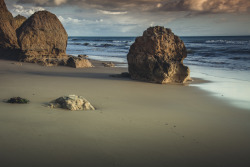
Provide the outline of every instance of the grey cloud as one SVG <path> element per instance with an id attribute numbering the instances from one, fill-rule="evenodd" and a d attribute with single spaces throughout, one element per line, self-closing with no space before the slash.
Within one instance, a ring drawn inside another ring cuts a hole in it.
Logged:
<path id="1" fill-rule="evenodd" d="M 46 6 L 69 5 L 75 5 L 82 8 L 91 8 L 95 9 L 116 12 L 129 11 L 148 12 L 159 12 L 184 11 L 198 13 L 234 13 L 249 12 L 250 6 L 250 0 L 125 0 L 127 1 L 121 0 L 18 0 L 18 3 L 31 3 L 40 6 Z"/>
<path id="2" fill-rule="evenodd" d="M 163 5 L 162 6 L 159 10 L 164 11 L 185 11 L 197 13 L 236 13 L 249 12 L 250 5 L 250 1 L 248 0 L 178 0 L 176 1 L 169 1 Z"/>
<path id="3" fill-rule="evenodd" d="M 32 4 L 34 4 L 38 6 L 56 6 L 64 4 L 66 4 L 68 0 L 18 0 L 17 3 L 23 4 L 27 3 Z"/>

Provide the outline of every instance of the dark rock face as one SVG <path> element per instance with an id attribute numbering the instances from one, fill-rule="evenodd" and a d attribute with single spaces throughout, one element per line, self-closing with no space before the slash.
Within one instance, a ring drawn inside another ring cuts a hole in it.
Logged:
<path id="1" fill-rule="evenodd" d="M 19 47 L 17 40 L 16 33 L 14 28 L 15 26 L 15 22 L 12 15 L 8 10 L 4 1 L 5 0 L 0 0 L 0 58 L 10 58 L 15 51 L 15 49 L 18 49 Z"/>
<path id="2" fill-rule="evenodd" d="M 37 59 L 39 57 L 59 58 L 60 59 L 66 56 L 66 51 L 68 36 L 63 26 L 57 17 L 57 16 L 47 11 L 40 11 L 35 13 L 24 22 L 17 30 L 17 36 L 19 45 L 24 54 L 24 56 L 20 59 L 23 61 L 29 62 L 29 60 Z"/>
<path id="3" fill-rule="evenodd" d="M 23 16 L 19 15 L 18 14 L 15 18 L 14 16 L 15 25 L 14 29 L 16 30 L 17 29 L 27 20 L 27 18 Z"/>
<path id="4" fill-rule="evenodd" d="M 190 72 L 189 68 L 183 65 L 183 60 L 187 57 L 187 53 L 186 48 L 182 40 L 178 36 L 174 35 L 170 29 L 166 29 L 163 27 L 157 26 L 148 28 L 143 34 L 143 36 L 137 37 L 135 43 L 131 46 L 127 57 L 129 68 L 129 73 L 132 79 L 150 82 L 161 83 L 183 83 L 190 79 Z"/>

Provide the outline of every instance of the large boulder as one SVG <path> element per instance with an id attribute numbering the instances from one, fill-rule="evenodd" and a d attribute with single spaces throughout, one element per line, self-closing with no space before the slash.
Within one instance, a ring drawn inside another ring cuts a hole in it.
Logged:
<path id="1" fill-rule="evenodd" d="M 39 57 L 45 57 L 50 59 L 57 58 L 61 59 L 66 57 L 66 51 L 68 36 L 63 26 L 57 17 L 57 16 L 47 11 L 40 11 L 35 13 L 30 17 L 16 30 L 18 39 L 19 46 L 24 53 L 24 56 L 20 59 L 23 61 L 29 62 L 29 60 L 42 59 Z"/>
<path id="2" fill-rule="evenodd" d="M 71 95 L 67 96 L 63 96 L 58 98 L 50 103 L 50 107 L 53 108 L 61 108 L 70 110 L 74 111 L 81 110 L 95 110 L 95 108 L 91 105 L 89 101 L 88 101 L 84 98 L 81 96 L 74 95 Z"/>
<path id="3" fill-rule="evenodd" d="M 14 52 L 19 48 L 19 45 L 18 45 L 16 33 L 14 27 L 15 27 L 15 23 L 14 19 L 12 15 L 8 10 L 4 1 L 5 0 L 0 0 L 0 58 L 8 58 L 13 57 Z"/>
<path id="4" fill-rule="evenodd" d="M 155 27 L 151 27 L 144 31 L 143 36 L 137 37 L 135 41 L 130 48 L 129 52 L 127 56 L 128 63 L 129 69 L 129 73 L 132 79 L 150 82 L 161 83 L 183 83 L 190 79 L 190 72 L 189 68 L 183 65 L 183 60 L 187 57 L 187 53 L 186 48 L 182 40 L 177 36 L 169 29 L 163 27 L 157 26 Z"/>
<path id="5" fill-rule="evenodd" d="M 15 25 L 14 29 L 16 30 L 17 29 L 27 20 L 27 18 L 21 15 L 16 15 L 18 16 L 14 17 Z"/>

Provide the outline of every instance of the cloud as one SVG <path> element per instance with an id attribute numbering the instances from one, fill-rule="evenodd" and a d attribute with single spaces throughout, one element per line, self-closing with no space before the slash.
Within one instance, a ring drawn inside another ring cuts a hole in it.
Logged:
<path id="1" fill-rule="evenodd" d="M 73 24 L 71 25 L 80 24 L 84 24 L 82 23 L 87 24 L 100 23 L 104 21 L 103 19 L 88 20 L 86 19 L 80 19 L 69 17 L 65 18 L 62 16 L 58 16 L 58 19 L 64 24 Z"/>
<path id="2" fill-rule="evenodd" d="M 68 0 L 18 0 L 17 3 L 23 4 L 27 3 L 32 4 L 36 4 L 38 6 L 58 6 L 64 4 L 66 4 Z"/>
<path id="3" fill-rule="evenodd" d="M 112 11 L 108 14 L 116 13 L 115 11 L 135 11 L 142 12 L 140 11 L 155 12 L 160 12 L 183 11 L 193 12 L 208 13 L 235 13 L 250 12 L 250 0 L 126 0 L 128 1 L 120 0 L 69 0 L 18 0 L 18 3 L 31 3 L 35 4 L 39 6 L 47 6 L 70 5 L 75 5 L 82 8 L 91 8 L 103 11 Z"/>
<path id="4" fill-rule="evenodd" d="M 99 10 L 100 13 L 110 15 L 121 15 L 129 13 L 127 11 L 123 12 L 115 12 L 109 11 Z"/>
<path id="5" fill-rule="evenodd" d="M 67 23 L 72 24 L 73 23 L 74 24 L 78 24 L 85 21 L 84 19 L 80 20 L 81 19 L 76 19 L 69 17 L 65 18 L 61 16 L 58 16 L 58 19 L 64 24 L 69 24 Z"/>
<path id="6" fill-rule="evenodd" d="M 44 8 L 40 7 L 31 7 L 19 5 L 15 5 L 14 3 L 12 11 L 13 15 L 17 15 L 19 14 L 27 17 L 28 16 L 29 16 L 38 11 L 42 11 L 45 10 Z"/>
<path id="7" fill-rule="evenodd" d="M 67 2 L 67 0 L 54 0 L 55 5 L 58 5 L 56 6 L 63 4 Z"/>
<path id="8" fill-rule="evenodd" d="M 200 13 L 242 13 L 249 12 L 250 6 L 250 1 L 248 0 L 178 0 L 176 1 L 168 1 L 159 9 L 162 11 L 184 11 Z"/>

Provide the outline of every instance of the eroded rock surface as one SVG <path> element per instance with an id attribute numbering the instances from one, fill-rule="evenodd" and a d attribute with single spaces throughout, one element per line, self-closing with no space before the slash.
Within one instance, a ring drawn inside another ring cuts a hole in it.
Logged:
<path id="1" fill-rule="evenodd" d="M 74 111 L 81 110 L 95 110 L 95 108 L 91 105 L 89 101 L 88 101 L 84 98 L 82 96 L 72 95 L 68 95 L 70 96 L 66 96 L 60 97 L 57 99 L 51 102 L 50 105 L 51 108 L 62 108 Z"/>
<path id="2" fill-rule="evenodd" d="M 57 16 L 47 11 L 40 11 L 35 13 L 24 22 L 17 30 L 17 36 L 19 45 L 21 49 L 24 53 L 24 56 L 20 59 L 23 61 L 29 62 L 29 60 L 40 59 L 40 57 L 44 57 L 52 59 L 54 58 L 58 58 L 60 59 L 66 55 L 66 51 L 68 36 L 63 26 L 57 17 Z"/>
<path id="3" fill-rule="evenodd" d="M 0 58 L 6 58 L 13 59 L 16 49 L 19 49 L 19 45 L 18 45 L 16 33 L 14 27 L 15 27 L 15 23 L 14 19 L 12 15 L 8 10 L 4 1 L 5 0 L 0 0 Z"/>
<path id="4" fill-rule="evenodd" d="M 177 36 L 169 29 L 163 27 L 157 26 L 148 28 L 143 34 L 143 36 L 137 37 L 135 42 L 131 46 L 127 57 L 129 68 L 129 73 L 132 79 L 150 82 L 161 83 L 183 83 L 190 79 L 190 72 L 189 68 L 183 65 L 183 60 L 187 57 L 187 53 L 186 48 L 182 40 Z"/>
<path id="5" fill-rule="evenodd" d="M 14 16 L 15 25 L 14 29 L 16 30 L 17 29 L 27 20 L 27 18 L 23 16 L 19 15 L 18 14 L 15 18 Z"/>

